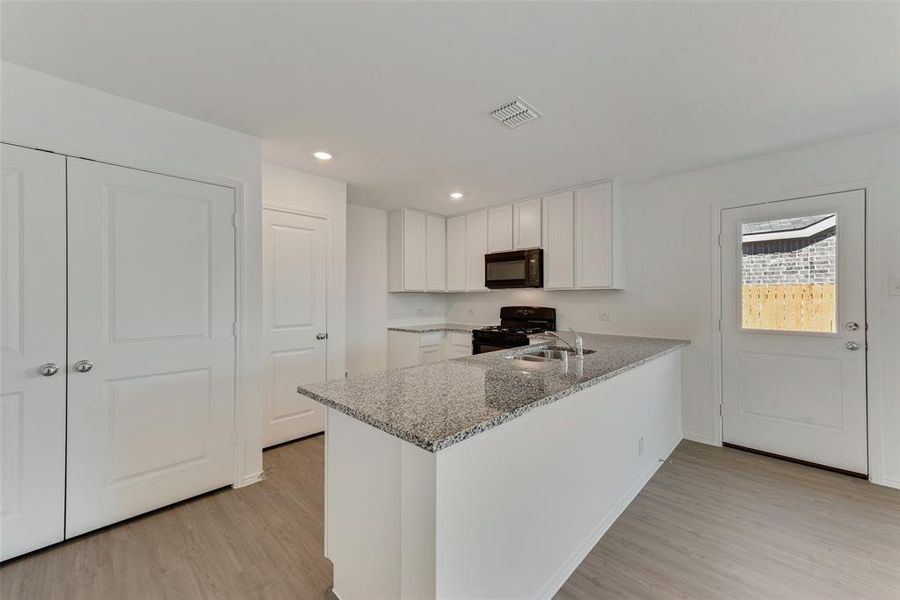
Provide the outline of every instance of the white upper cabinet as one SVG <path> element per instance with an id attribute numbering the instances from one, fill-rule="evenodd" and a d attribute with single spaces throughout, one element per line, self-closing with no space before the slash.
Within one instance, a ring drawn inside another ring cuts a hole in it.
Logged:
<path id="1" fill-rule="evenodd" d="M 389 292 L 405 291 L 427 291 L 427 280 L 426 215 L 409 209 L 404 209 L 390 213 L 388 222 L 389 282 Z"/>
<path id="2" fill-rule="evenodd" d="M 446 291 L 466 291 L 466 215 L 447 218 L 446 235 Z"/>
<path id="3" fill-rule="evenodd" d="M 485 271 L 484 256 L 487 252 L 488 240 L 488 216 L 487 211 L 480 211 L 466 215 L 466 260 L 467 282 L 466 289 L 470 291 L 479 291 L 486 290 L 484 279 Z"/>
<path id="4" fill-rule="evenodd" d="M 513 203 L 513 244 L 515 249 L 521 249 L 540 248 L 542 240 L 541 231 L 541 198 L 536 198 Z"/>
<path id="5" fill-rule="evenodd" d="M 488 210 L 488 252 L 492 253 L 497 252 L 509 251 L 513 249 L 513 205 L 509 204 L 492 208 Z"/>
<path id="6" fill-rule="evenodd" d="M 611 182 L 577 190 L 575 194 L 575 254 L 575 286 L 581 288 L 613 287 L 613 239 L 614 235 L 613 220 L 613 191 Z"/>
<path id="7" fill-rule="evenodd" d="M 574 194 L 571 190 L 543 197 L 544 260 L 544 283 L 546 288 L 566 289 L 574 287 Z"/>
<path id="8" fill-rule="evenodd" d="M 426 275 L 428 291 L 445 291 L 447 283 L 446 278 L 446 218 L 427 214 L 426 219 Z"/>
<path id="9" fill-rule="evenodd" d="M 544 288 L 549 289 L 620 289 L 624 286 L 623 275 L 622 231 L 623 203 L 619 187 L 612 180 L 447 218 L 408 209 L 398 210 L 389 214 L 389 291 L 441 292 L 486 291 L 484 279 L 485 267 L 484 254 L 535 248 L 544 249 Z"/>
<path id="10" fill-rule="evenodd" d="M 595 289 L 623 287 L 621 222 L 622 218 L 622 201 L 615 185 L 610 181 L 591 186 L 548 196 L 543 199 L 545 287 L 559 289 Z"/>

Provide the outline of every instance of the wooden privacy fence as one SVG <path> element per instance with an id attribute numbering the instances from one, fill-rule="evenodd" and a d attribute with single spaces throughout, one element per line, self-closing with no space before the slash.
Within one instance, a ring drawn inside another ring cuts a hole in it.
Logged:
<path id="1" fill-rule="evenodd" d="M 744 284 L 742 288 L 742 313 L 743 328 L 750 329 L 785 330 L 816 332 L 835 332 L 836 306 L 836 293 L 835 284 L 802 284 L 750 285 Z"/>

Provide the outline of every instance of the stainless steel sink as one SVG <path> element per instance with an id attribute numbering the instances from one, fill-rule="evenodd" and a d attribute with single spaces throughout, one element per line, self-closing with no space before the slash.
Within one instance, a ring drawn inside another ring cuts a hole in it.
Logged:
<path id="1" fill-rule="evenodd" d="M 559 346 L 546 347 L 531 349 L 515 355 L 507 357 L 512 358 L 529 361 L 567 360 L 575 357 L 575 353 L 570 349 Z M 584 349 L 583 352 L 586 355 L 595 352 L 594 350 Z"/>

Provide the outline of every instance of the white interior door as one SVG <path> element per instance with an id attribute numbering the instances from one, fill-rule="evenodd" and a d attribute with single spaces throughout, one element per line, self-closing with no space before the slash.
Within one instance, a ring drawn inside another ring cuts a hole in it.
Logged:
<path id="1" fill-rule="evenodd" d="M 724 210 L 722 214 L 722 262 L 723 442 L 857 473 L 867 474 L 865 266 L 864 191 L 851 191 Z"/>
<path id="2" fill-rule="evenodd" d="M 298 384 L 325 380 L 327 341 L 326 320 L 327 308 L 328 224 L 325 219 L 300 215 L 284 211 L 265 209 L 263 213 L 263 312 L 265 353 L 264 364 L 264 446 L 269 446 L 323 431 L 325 424 L 325 410 L 321 405 L 297 393 Z"/>
<path id="3" fill-rule="evenodd" d="M 69 537 L 231 483 L 234 478 L 235 293 L 234 194 L 232 189 L 90 161 L 68 158 L 68 425 L 66 533 Z"/>
<path id="4" fill-rule="evenodd" d="M 2 179 L 0 216 L 0 360 L 2 367 L 0 386 L 0 561 L 63 540 L 64 520 L 65 448 L 66 278 L 66 217 L 65 160 L 64 156 L 2 144 Z"/>

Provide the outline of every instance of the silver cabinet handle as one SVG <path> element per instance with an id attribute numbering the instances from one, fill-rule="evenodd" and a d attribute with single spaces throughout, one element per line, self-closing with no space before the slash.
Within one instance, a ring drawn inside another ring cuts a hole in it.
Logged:
<path id="1" fill-rule="evenodd" d="M 41 375 L 47 377 L 53 376 L 58 373 L 59 369 L 58 365 L 52 362 L 48 362 L 41 365 L 38 369 Z"/>
<path id="2" fill-rule="evenodd" d="M 73 370 L 79 373 L 86 373 L 90 371 L 93 367 L 93 363 L 89 360 L 80 360 L 73 365 Z"/>
<path id="3" fill-rule="evenodd" d="M 848 350 L 855 351 L 859 349 L 860 348 L 860 344 L 856 342 L 852 341 L 848 341 L 845 345 L 845 346 Z"/>
<path id="4" fill-rule="evenodd" d="M 327 338 L 327 333 L 319 333 L 316 335 L 316 339 L 319 340 L 323 340 Z"/>

